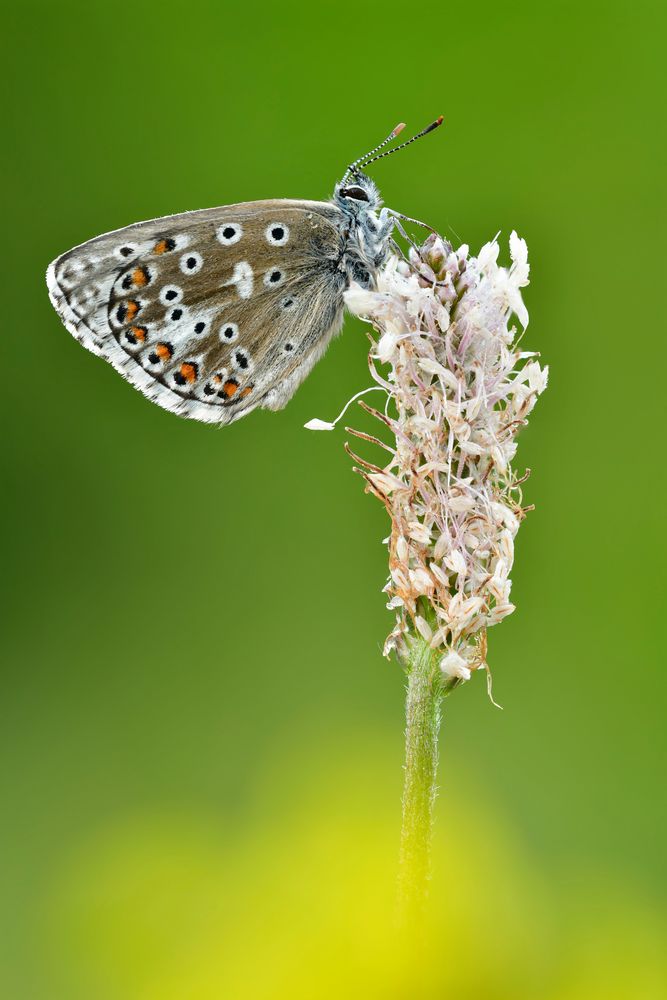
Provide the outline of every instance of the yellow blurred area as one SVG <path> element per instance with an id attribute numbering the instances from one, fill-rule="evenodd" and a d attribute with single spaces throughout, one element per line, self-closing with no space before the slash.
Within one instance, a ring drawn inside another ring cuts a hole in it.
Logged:
<path id="1" fill-rule="evenodd" d="M 85 844 L 54 879 L 44 928 L 51 969 L 63 995 L 108 1000 L 243 1000 L 329 998 L 512 1000 L 525 997 L 552 1000 L 663 1000 L 667 983 L 663 920 L 629 896 L 609 871 L 600 880 L 569 872 L 560 889 L 523 856 L 516 835 L 479 804 L 447 791 L 440 796 L 431 902 L 418 937 L 397 930 L 394 896 L 397 810 L 384 789 L 369 790 L 368 775 L 385 773 L 380 755 L 365 758 L 363 772 L 355 761 L 335 762 L 332 755 L 309 762 L 307 786 L 292 786 L 291 798 L 276 809 L 276 781 L 299 765 L 295 755 L 273 763 L 256 793 L 256 816 L 245 828 L 221 830 L 211 818 L 195 814 L 137 814 Z"/>

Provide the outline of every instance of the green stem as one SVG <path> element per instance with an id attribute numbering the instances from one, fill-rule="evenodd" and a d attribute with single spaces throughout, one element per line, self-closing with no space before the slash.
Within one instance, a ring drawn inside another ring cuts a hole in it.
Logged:
<path id="1" fill-rule="evenodd" d="M 438 740 L 441 718 L 441 705 L 445 690 L 433 651 L 421 637 L 412 637 L 407 669 L 405 776 L 402 811 L 402 824 L 399 869 L 399 907 L 402 919 L 409 919 L 421 910 L 426 899 L 430 874 L 430 858 L 435 799 L 437 792 L 436 781 L 438 757 Z"/>

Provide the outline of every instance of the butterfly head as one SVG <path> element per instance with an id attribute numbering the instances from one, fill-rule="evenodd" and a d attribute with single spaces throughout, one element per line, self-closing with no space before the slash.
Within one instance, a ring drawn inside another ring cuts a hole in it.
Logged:
<path id="1" fill-rule="evenodd" d="M 370 178 L 361 172 L 354 172 L 336 185 L 334 192 L 334 201 L 343 211 L 354 216 L 367 211 L 373 211 L 379 208 L 382 203 L 378 188 Z"/>

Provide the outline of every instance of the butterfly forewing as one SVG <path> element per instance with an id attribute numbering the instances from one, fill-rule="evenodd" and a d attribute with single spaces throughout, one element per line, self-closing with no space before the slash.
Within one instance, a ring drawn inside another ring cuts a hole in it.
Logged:
<path id="1" fill-rule="evenodd" d="M 50 299 L 70 331 L 90 350 L 107 358 L 132 384 L 165 409 L 206 422 L 227 423 L 258 406 L 277 408 L 285 404 L 341 326 L 345 276 L 340 267 L 342 240 L 338 208 L 328 203 L 275 200 L 228 206 L 148 221 L 97 238 L 59 257 L 48 269 Z"/>

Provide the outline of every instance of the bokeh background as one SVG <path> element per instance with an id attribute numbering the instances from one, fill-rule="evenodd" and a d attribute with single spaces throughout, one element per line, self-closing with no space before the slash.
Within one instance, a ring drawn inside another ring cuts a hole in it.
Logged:
<path id="1" fill-rule="evenodd" d="M 658 432 L 663 409 L 664 275 L 664 5 L 572 2 L 454 5 L 173 2 L 93 3 L 16 3 L 4 13 L 4 153 L 2 589 L 0 996 L 9 1000 L 253 1000 L 268 998 L 651 999 L 665 996 L 667 896 L 665 856 L 664 465 Z M 421 942 L 396 943 L 391 926 L 402 773 L 403 676 L 379 651 L 391 619 L 383 603 L 385 514 L 350 470 L 342 432 L 316 435 L 302 429 L 311 416 L 330 419 L 367 381 L 364 326 L 352 320 L 285 411 L 254 415 L 222 431 L 180 420 L 150 404 L 65 332 L 48 301 L 43 271 L 56 254 L 98 233 L 163 214 L 259 197 L 327 197 L 345 164 L 403 120 L 416 130 L 440 112 L 447 127 L 373 170 L 388 203 L 473 247 L 514 228 L 528 241 L 533 271 L 527 344 L 551 364 L 552 381 L 520 442 L 519 463 L 533 468 L 526 498 L 538 506 L 519 532 L 514 580 L 517 613 L 489 636 L 497 711 L 478 677 L 446 702 L 432 908 Z"/>

